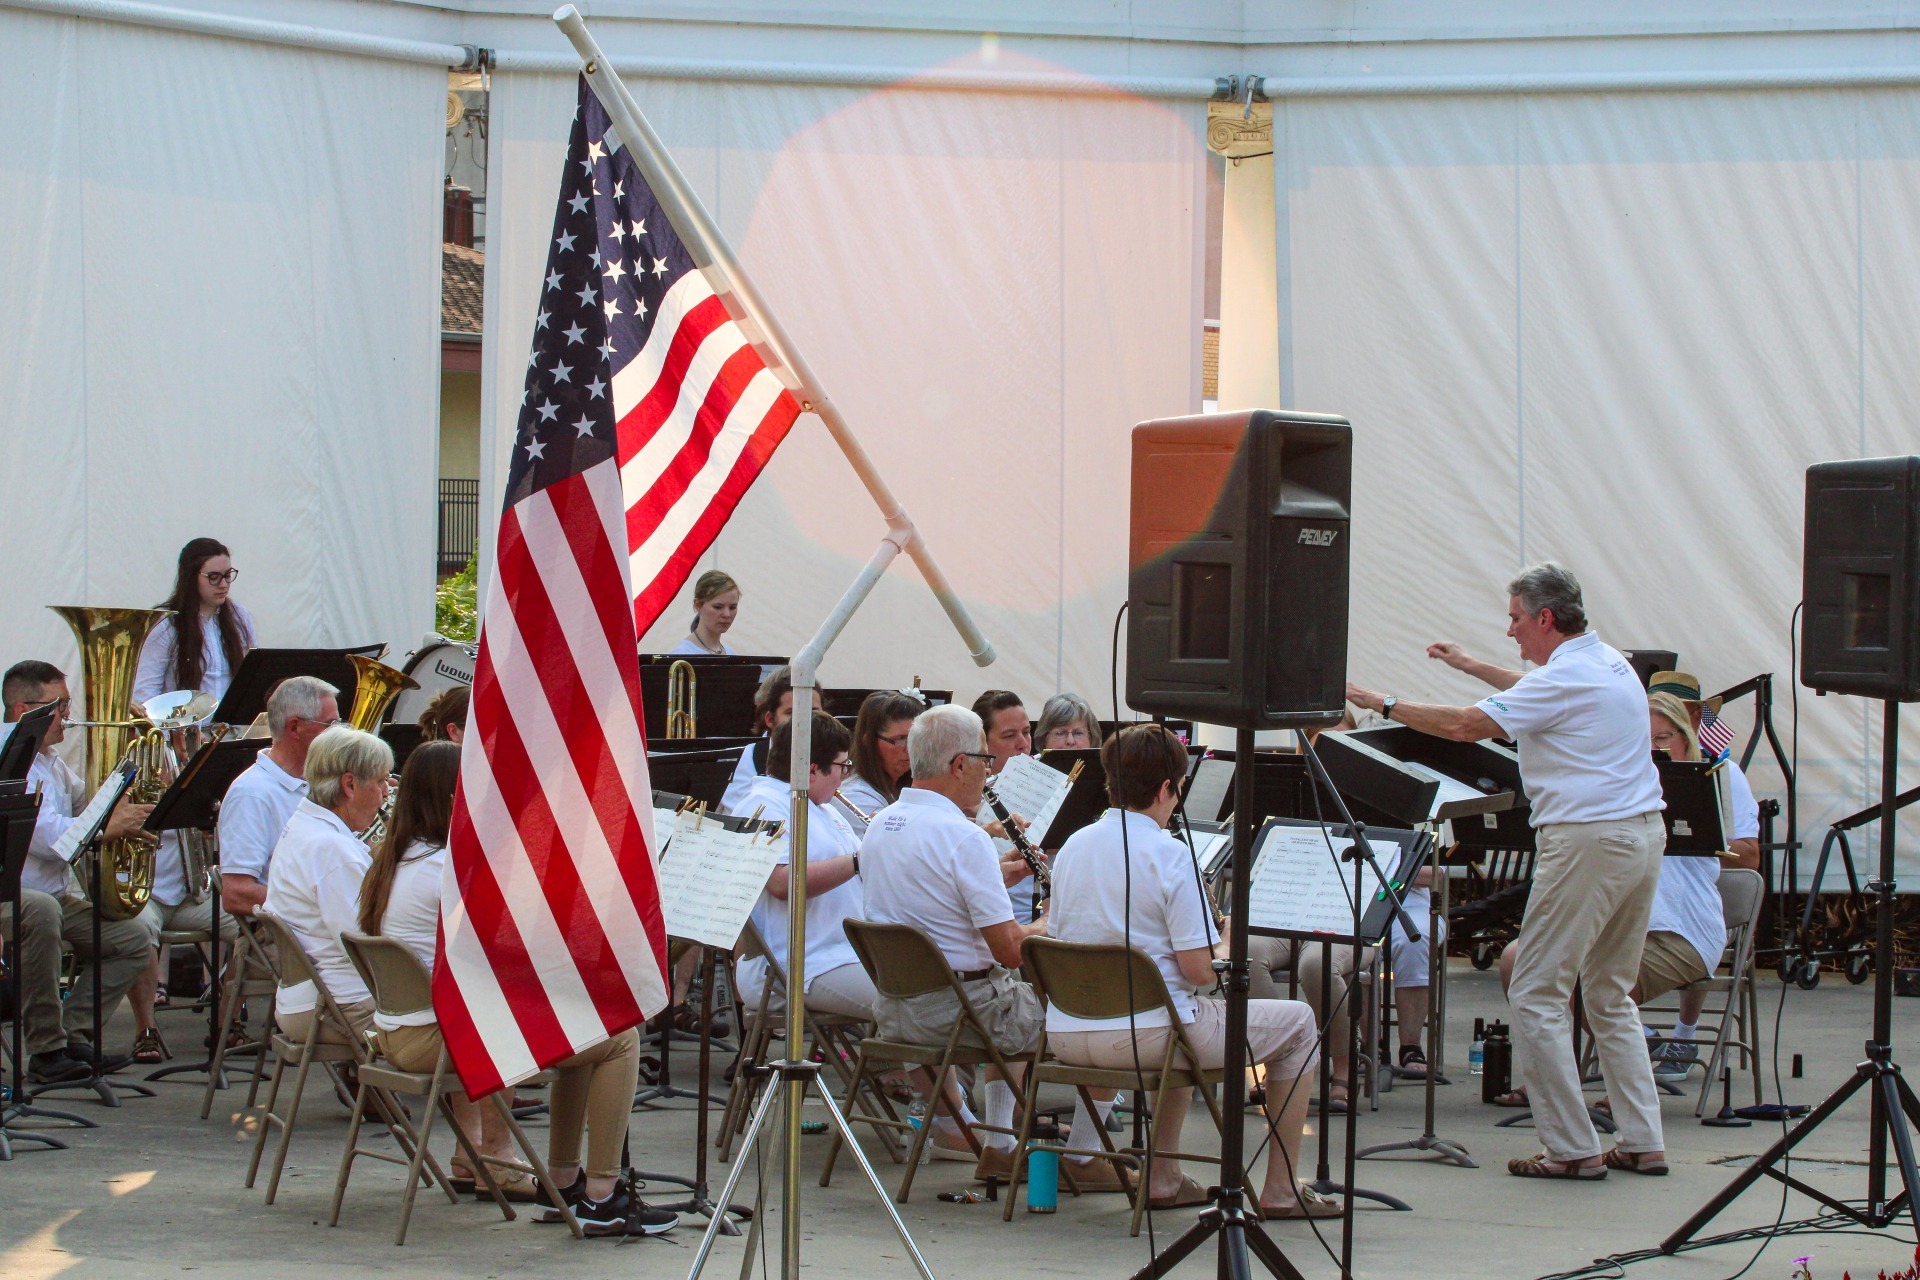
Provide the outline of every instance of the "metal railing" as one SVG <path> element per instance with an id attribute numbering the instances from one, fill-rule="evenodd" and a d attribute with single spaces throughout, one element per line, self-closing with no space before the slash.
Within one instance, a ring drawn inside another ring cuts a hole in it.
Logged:
<path id="1" fill-rule="evenodd" d="M 475 479 L 440 478 L 439 486 L 437 553 L 436 566 L 439 579 L 461 572 L 476 548 L 478 535 L 479 480 Z"/>

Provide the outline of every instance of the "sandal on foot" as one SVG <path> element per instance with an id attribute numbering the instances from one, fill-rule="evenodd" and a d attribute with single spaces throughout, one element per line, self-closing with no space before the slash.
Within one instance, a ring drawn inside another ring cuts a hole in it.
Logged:
<path id="1" fill-rule="evenodd" d="M 1513 1176 L 1534 1178 L 1591 1181 L 1603 1180 L 1607 1175 L 1608 1167 L 1604 1164 L 1588 1166 L 1557 1161 L 1543 1154 L 1535 1157 L 1511 1159 L 1508 1163 L 1508 1172 Z"/>
<path id="2" fill-rule="evenodd" d="M 1269 1219 L 1338 1218 L 1346 1216 L 1346 1205 L 1343 1199 L 1323 1194 L 1302 1185 L 1297 1192 L 1297 1200 L 1293 1205 L 1280 1208 L 1260 1207 L 1262 1217 Z"/>
<path id="3" fill-rule="evenodd" d="M 172 1056 L 157 1028 L 148 1028 L 139 1033 L 134 1042 L 132 1050 L 132 1060 L 136 1063 L 144 1065 L 158 1065 Z"/>
<path id="4" fill-rule="evenodd" d="M 1149 1207 L 1156 1210 L 1174 1209 L 1199 1205 L 1208 1203 L 1209 1197 L 1207 1189 L 1191 1176 L 1183 1174 L 1181 1183 L 1177 1191 L 1171 1195 L 1151 1197 L 1149 1201 Z"/>
<path id="5" fill-rule="evenodd" d="M 1507 1108 L 1522 1109 L 1530 1108 L 1530 1100 L 1526 1089 L 1522 1087 L 1497 1096 L 1493 1105 Z"/>
<path id="6" fill-rule="evenodd" d="M 1651 1153 L 1627 1152 L 1615 1147 L 1604 1153 L 1603 1165 L 1607 1168 L 1649 1176 L 1666 1176 L 1671 1170 L 1665 1158 L 1651 1159 Z"/>

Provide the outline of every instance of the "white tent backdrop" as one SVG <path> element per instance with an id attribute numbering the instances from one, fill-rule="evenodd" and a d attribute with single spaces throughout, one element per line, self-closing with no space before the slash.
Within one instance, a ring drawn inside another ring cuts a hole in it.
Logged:
<path id="1" fill-rule="evenodd" d="M 242 573 L 236 589 L 269 644 L 412 643 L 430 626 L 438 380 L 439 201 L 445 69 L 0 10 L 0 425 L 0 499 L 8 540 L 0 564 L 0 665 L 37 655 L 72 669 L 76 651 L 66 625 L 40 605 L 148 606 L 169 592 L 178 547 L 199 534 L 227 542 Z"/>
<path id="2" fill-rule="evenodd" d="M 1086 97 L 708 84 L 635 79 L 631 89 L 914 519 L 1001 657 L 978 670 L 910 564 L 898 562 L 827 658 L 822 677 L 831 685 L 903 685 L 917 676 L 968 701 L 984 687 L 1013 687 L 1034 703 L 1066 687 L 1108 704 L 1108 634 L 1124 593 L 1128 431 L 1135 421 L 1198 409 L 1205 109 L 1115 96 Z M 743 652 L 790 654 L 810 635 L 885 532 L 877 511 L 816 419 L 804 416 L 702 564 L 728 570 L 743 584 L 744 603 L 730 641 Z M 512 439 L 575 91 L 573 77 L 501 73 L 493 77 L 489 219 L 486 494 L 498 490 L 502 451 Z M 663 650 L 684 635 L 692 609 L 674 606 L 645 640 Z"/>
<path id="3" fill-rule="evenodd" d="M 1920 94 L 1899 90 L 1292 101 L 1275 107 L 1276 219 L 1281 239 L 1282 382 L 1299 408 L 1347 413 L 1356 425 L 1352 671 L 1357 680 L 1410 697 L 1464 701 L 1484 690 L 1422 655 L 1429 640 L 1453 637 L 1481 656 L 1511 661 L 1501 587 L 1517 566 L 1552 557 L 1582 575 L 1595 628 L 1616 646 L 1675 649 L 1712 691 L 1762 671 L 1776 672 L 1781 737 L 1791 728 L 1788 621 L 1799 595 L 1804 466 L 1816 460 L 1920 451 L 1911 408 L 1920 398 L 1920 305 L 1910 284 L 1920 272 Z M 1878 800 L 1879 717 L 1861 699 L 1800 697 L 1801 831 L 1817 842 L 1825 822 Z M 1760 794 L 1779 790 L 1778 770 L 1755 763 Z M 1872 863 L 1876 831 L 1868 827 L 1853 843 Z M 1751 699 L 1728 712 L 1746 737 Z"/>

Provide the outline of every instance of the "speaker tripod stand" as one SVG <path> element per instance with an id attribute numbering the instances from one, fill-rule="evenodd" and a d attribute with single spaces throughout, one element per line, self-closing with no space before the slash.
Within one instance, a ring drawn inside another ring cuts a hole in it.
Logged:
<path id="1" fill-rule="evenodd" d="M 1920 1189 L 1920 1170 L 1909 1125 L 1920 1130 L 1920 1101 L 1893 1058 L 1892 1032 L 1895 860 L 1899 703 L 1884 700 L 1879 874 L 1871 886 L 1876 906 L 1876 954 L 1872 1033 L 1854 1075 L 1659 1245 L 1660 1252 L 1671 1255 L 1693 1240 L 1702 1227 L 1762 1176 L 1773 1178 L 1867 1228 L 1878 1230 L 1892 1225 L 1904 1212 L 1911 1219 Z M 1775 1167 L 1862 1089 L 1868 1090 L 1870 1105 L 1866 1206 L 1842 1201 Z M 1890 1147 L 1897 1162 L 1903 1188 L 1890 1197 L 1886 1163 Z"/>

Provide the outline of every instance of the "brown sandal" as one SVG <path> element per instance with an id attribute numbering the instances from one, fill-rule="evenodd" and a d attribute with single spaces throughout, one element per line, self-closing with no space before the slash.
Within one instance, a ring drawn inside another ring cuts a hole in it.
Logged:
<path id="1" fill-rule="evenodd" d="M 1543 1153 L 1539 1156 L 1513 1159 L 1508 1162 L 1508 1171 L 1511 1175 L 1519 1177 L 1584 1181 L 1597 1181 L 1607 1177 L 1608 1167 L 1605 1163 L 1591 1166 L 1572 1164 L 1551 1159 Z"/>
<path id="2" fill-rule="evenodd" d="M 136 1037 L 132 1049 L 132 1061 L 142 1065 L 156 1065 L 164 1062 L 172 1056 L 157 1028 L 147 1028 Z"/>
<path id="3" fill-rule="evenodd" d="M 1206 1204 L 1209 1200 L 1207 1189 L 1190 1175 L 1183 1175 L 1179 1189 L 1173 1195 L 1162 1197 L 1152 1197 L 1149 1201 L 1149 1207 L 1156 1210 L 1165 1210 Z"/>
<path id="4" fill-rule="evenodd" d="M 1278 1209 L 1261 1206 L 1261 1217 L 1272 1220 L 1342 1218 L 1347 1212 L 1346 1203 L 1342 1199 L 1320 1193 L 1307 1186 L 1300 1186 L 1297 1190 L 1297 1198 L 1294 1205 Z"/>
<path id="5" fill-rule="evenodd" d="M 1497 1096 L 1494 1104 L 1501 1107 L 1520 1109 L 1530 1108 L 1530 1099 L 1525 1087 L 1521 1087 Z"/>
<path id="6" fill-rule="evenodd" d="M 1627 1152 L 1615 1147 L 1604 1153 L 1603 1160 L 1604 1167 L 1649 1176 L 1667 1176 L 1671 1170 L 1665 1158 L 1649 1159 L 1650 1153 Z"/>

